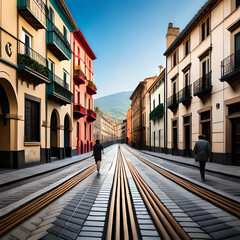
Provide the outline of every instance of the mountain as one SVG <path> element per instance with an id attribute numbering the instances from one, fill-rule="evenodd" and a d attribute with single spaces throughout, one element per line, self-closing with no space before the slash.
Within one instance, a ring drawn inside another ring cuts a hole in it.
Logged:
<path id="1" fill-rule="evenodd" d="M 114 94 L 109 95 L 95 99 L 94 102 L 94 106 L 99 106 L 100 110 L 104 112 L 104 113 L 111 114 L 113 119 L 120 120 L 122 120 L 126 119 L 127 111 L 131 103 L 131 100 L 129 99 L 130 95 L 131 97 L 132 91 L 127 91 L 125 92 L 121 92 Z"/>

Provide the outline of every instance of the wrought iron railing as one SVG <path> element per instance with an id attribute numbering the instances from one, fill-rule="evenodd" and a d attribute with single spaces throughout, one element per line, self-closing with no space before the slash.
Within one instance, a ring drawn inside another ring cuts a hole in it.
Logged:
<path id="1" fill-rule="evenodd" d="M 46 27 L 46 16 L 47 8 L 45 4 L 42 0 L 18 0 L 18 8 L 28 8 L 32 13 L 38 20 L 42 25 Z"/>
<path id="2" fill-rule="evenodd" d="M 71 47 L 68 41 L 57 27 L 48 19 L 47 24 L 47 28 L 48 32 L 54 32 L 58 35 L 56 37 L 55 35 L 55 40 L 58 40 L 56 43 L 60 44 L 61 46 L 61 44 L 58 39 L 57 38 L 57 37 L 66 45 L 69 50 L 71 50 Z"/>
<path id="3" fill-rule="evenodd" d="M 162 115 L 163 115 L 164 111 L 163 112 L 164 107 L 163 109 L 163 103 L 160 103 L 156 108 L 151 111 L 149 116 L 150 118 L 150 120 L 152 120 Z"/>
<path id="4" fill-rule="evenodd" d="M 192 84 L 191 84 L 187 86 L 182 89 L 179 93 L 179 102 L 183 102 L 191 98 L 192 90 Z"/>
<path id="5" fill-rule="evenodd" d="M 47 77 L 48 77 L 48 72 L 46 59 L 37 52 L 23 42 L 19 40 L 18 41 L 18 65 L 26 66 L 34 70 Z"/>
<path id="6" fill-rule="evenodd" d="M 229 56 L 223 60 L 221 62 L 221 75 L 222 77 L 226 75 L 235 71 L 236 70 L 240 69 L 240 50 L 237 51 Z"/>
<path id="7" fill-rule="evenodd" d="M 179 91 L 178 93 L 174 94 L 170 97 L 168 98 L 167 103 L 168 108 L 171 108 L 178 105 L 179 103 Z"/>
<path id="8" fill-rule="evenodd" d="M 55 75 L 55 74 L 50 71 L 49 70 L 50 81 L 53 82 L 57 83 L 58 84 L 62 87 L 66 89 L 67 90 L 69 90 L 69 84 L 59 77 Z"/>
<path id="9" fill-rule="evenodd" d="M 212 89 L 211 73 L 213 72 L 210 72 L 208 73 L 199 79 L 194 82 L 193 84 L 194 96 L 195 96 L 202 93 L 202 92 Z"/>
<path id="10" fill-rule="evenodd" d="M 60 78 L 50 71 L 49 72 L 49 77 L 50 83 L 47 87 L 47 94 L 51 95 L 56 94 L 66 99 L 68 103 L 73 101 L 73 95 L 69 89 L 69 85 Z"/>

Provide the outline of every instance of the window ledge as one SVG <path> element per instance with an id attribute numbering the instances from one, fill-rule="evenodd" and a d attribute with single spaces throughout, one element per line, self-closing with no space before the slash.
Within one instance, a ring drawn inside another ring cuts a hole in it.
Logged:
<path id="1" fill-rule="evenodd" d="M 24 146 L 40 146 L 41 144 L 41 142 L 24 142 Z"/>

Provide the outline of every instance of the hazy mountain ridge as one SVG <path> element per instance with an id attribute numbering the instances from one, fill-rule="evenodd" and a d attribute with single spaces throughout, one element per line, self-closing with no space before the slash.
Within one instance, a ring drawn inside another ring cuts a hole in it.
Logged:
<path id="1" fill-rule="evenodd" d="M 100 110 L 101 110 L 105 113 L 110 114 L 114 117 L 112 118 L 118 120 L 122 120 L 126 119 L 126 117 L 127 111 L 131 103 L 131 100 L 129 99 L 130 95 L 131 97 L 132 91 L 129 91 L 125 92 L 121 92 L 114 94 L 108 95 L 94 100 L 94 106 L 99 106 Z"/>

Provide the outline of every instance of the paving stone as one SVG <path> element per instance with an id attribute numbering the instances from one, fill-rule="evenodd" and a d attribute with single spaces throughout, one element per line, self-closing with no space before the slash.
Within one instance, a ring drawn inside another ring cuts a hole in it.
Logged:
<path id="1" fill-rule="evenodd" d="M 153 224 L 152 220 L 151 219 L 145 220 L 147 219 L 139 219 L 138 222 L 140 224 L 149 224 L 147 225 L 152 224 Z"/>
<path id="2" fill-rule="evenodd" d="M 216 225 L 224 222 L 221 221 L 223 220 L 217 219 L 216 218 L 214 219 L 203 221 L 198 221 L 198 225 L 200 225 L 202 227 Z"/>
<path id="3" fill-rule="evenodd" d="M 74 239 L 75 240 L 77 238 L 78 234 L 72 231 L 71 231 L 64 229 L 61 234 L 60 237 L 61 239 L 61 237 L 64 238 L 64 236 L 68 238 L 66 239 Z"/>
<path id="4" fill-rule="evenodd" d="M 179 224 L 183 227 L 199 227 L 199 225 L 197 223 L 193 222 L 179 222 Z"/>
<path id="5" fill-rule="evenodd" d="M 207 235 L 209 234 L 199 233 L 189 233 L 188 235 L 193 239 L 212 239 L 211 236 Z"/>
<path id="6" fill-rule="evenodd" d="M 105 219 L 105 216 L 89 216 L 88 215 L 87 220 L 92 221 L 105 221 L 106 217 Z"/>
<path id="7" fill-rule="evenodd" d="M 150 236 L 148 237 L 152 236 L 156 236 L 154 237 L 159 236 L 158 232 L 155 230 L 156 231 L 152 230 L 151 231 L 149 230 L 140 230 L 141 234 L 144 236 Z"/>
<path id="8" fill-rule="evenodd" d="M 67 221 L 71 218 L 70 217 L 69 215 L 60 214 L 56 217 L 59 218 L 63 220 Z"/>
<path id="9" fill-rule="evenodd" d="M 96 232 L 82 231 L 79 236 L 92 237 L 102 237 L 102 232 Z"/>
<path id="10" fill-rule="evenodd" d="M 66 227 L 69 231 L 69 229 L 72 231 L 79 232 L 81 230 L 82 226 L 82 225 L 75 224 L 70 222 L 68 222 L 66 223 Z"/>
<path id="11" fill-rule="evenodd" d="M 86 236 L 82 237 L 81 236 L 76 239 L 78 240 L 101 240 L 101 238 L 87 237 Z"/>
<path id="12" fill-rule="evenodd" d="M 103 227 L 97 227 L 93 226 L 95 227 L 84 226 L 82 229 L 82 231 L 90 231 L 90 232 L 94 231 L 99 232 L 103 232 Z"/>
<path id="13" fill-rule="evenodd" d="M 84 224 L 84 226 L 93 226 L 100 227 L 98 226 L 102 227 L 101 226 L 103 227 L 104 226 L 104 222 L 89 221 L 88 222 L 87 220 Z"/>
<path id="14" fill-rule="evenodd" d="M 56 236 L 56 235 L 49 233 L 47 234 L 40 239 L 43 240 L 58 240 L 61 239 Z"/>
<path id="15" fill-rule="evenodd" d="M 79 208 L 75 210 L 76 213 L 88 215 L 89 214 L 89 210 L 84 209 L 80 208 Z"/>
<path id="16" fill-rule="evenodd" d="M 82 225 L 84 221 L 83 219 L 73 217 L 69 219 L 69 222 L 80 225 Z"/>
<path id="17" fill-rule="evenodd" d="M 229 229 L 232 227 L 226 224 L 222 223 L 220 224 L 214 225 L 201 228 L 203 229 L 203 230 L 210 233 L 212 232 L 216 232 L 222 230 Z"/>
<path id="18" fill-rule="evenodd" d="M 143 230 L 156 230 L 155 226 L 153 225 L 139 225 L 140 229 Z"/>
<path id="19" fill-rule="evenodd" d="M 21 228 L 17 228 L 12 231 L 11 232 L 11 236 L 12 236 L 20 240 L 23 240 L 28 238 L 31 234 L 31 232 L 25 229 Z"/>
<path id="20" fill-rule="evenodd" d="M 92 212 L 93 211 L 106 212 L 107 210 L 107 208 L 101 207 L 103 208 L 96 207 L 91 208 Z"/>
<path id="21" fill-rule="evenodd" d="M 46 235 L 46 232 L 41 232 L 33 236 L 31 236 L 26 240 L 38 240 L 42 238 L 42 237 Z"/>
<path id="22" fill-rule="evenodd" d="M 210 233 L 211 236 L 215 239 L 223 239 L 236 236 L 237 235 L 239 235 L 240 237 L 240 232 L 235 230 L 231 228 L 232 229 L 227 229 L 215 232 Z"/>
<path id="23" fill-rule="evenodd" d="M 151 236 L 153 237 L 143 236 L 142 240 L 160 240 L 160 237 L 155 237 Z"/>
<path id="24" fill-rule="evenodd" d="M 33 231 L 31 235 L 33 235 L 43 232 L 45 232 L 52 227 L 53 227 L 53 224 L 51 223 L 47 224 L 49 225 L 45 225 Z"/>
<path id="25" fill-rule="evenodd" d="M 32 224 L 31 222 L 27 221 L 28 222 L 24 222 L 22 225 L 22 227 L 26 229 L 31 232 L 35 230 L 36 229 L 37 229 L 36 225 Z"/>
<path id="26" fill-rule="evenodd" d="M 75 212 L 76 213 L 73 213 L 72 217 L 76 218 L 85 219 L 86 219 L 87 215 L 88 214 L 83 214 Z"/>
<path id="27" fill-rule="evenodd" d="M 63 229 L 58 226 L 54 226 L 52 227 L 51 228 L 47 230 L 47 232 L 52 234 L 56 236 L 59 236 L 61 234 L 62 230 Z"/>
<path id="28" fill-rule="evenodd" d="M 189 233 L 194 233 L 195 232 L 200 233 L 204 233 L 204 231 L 199 228 L 194 227 L 196 228 L 190 227 L 183 227 L 184 230 Z"/>

